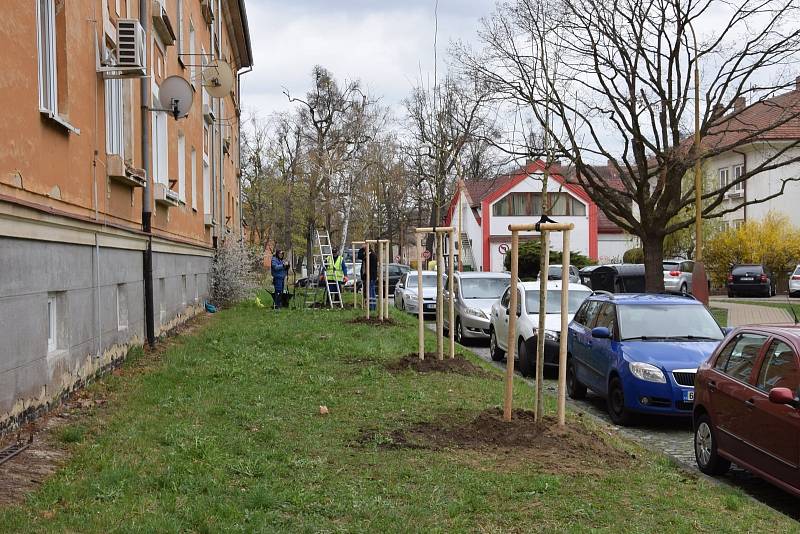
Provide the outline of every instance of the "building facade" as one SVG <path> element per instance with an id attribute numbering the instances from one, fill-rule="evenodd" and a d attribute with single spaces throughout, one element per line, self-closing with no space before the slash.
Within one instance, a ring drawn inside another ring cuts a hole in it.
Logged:
<path id="1" fill-rule="evenodd" d="M 2 8 L 6 18 L 0 33 L 6 45 L 0 56 L 8 77 L 0 90 L 6 134 L 0 142 L 0 327 L 4 342 L 0 347 L 0 430 L 17 425 L 126 354 L 128 349 L 164 332 L 201 309 L 209 290 L 209 271 L 215 248 L 228 240 L 241 240 L 239 133 L 241 99 L 239 79 L 253 64 L 244 0 L 148 0 L 140 7 L 140 0 L 7 0 Z M 193 98 L 187 117 L 176 119 L 161 104 L 158 93 L 169 76 L 183 77 L 192 88 Z M 233 79 L 229 92 L 212 98 L 225 81 L 223 61 L 232 67 Z"/>
<path id="2" fill-rule="evenodd" d="M 508 229 L 508 224 L 532 223 L 538 221 L 541 215 L 541 196 L 543 188 L 542 172 L 544 168 L 543 162 L 535 161 L 510 174 L 499 176 L 491 180 L 462 181 L 451 203 L 445 223 L 460 227 L 463 254 L 461 260 L 466 267 L 478 271 L 504 271 L 504 257 L 511 244 L 511 233 Z M 576 226 L 571 235 L 571 249 L 594 259 L 598 258 L 598 236 L 599 210 L 582 188 L 566 181 L 560 173 L 552 172 L 548 181 L 547 191 L 551 208 L 550 216 L 559 222 L 572 223 Z M 538 239 L 538 232 L 521 232 L 520 241 Z M 551 241 L 552 250 L 561 250 L 561 240 L 556 238 Z"/>

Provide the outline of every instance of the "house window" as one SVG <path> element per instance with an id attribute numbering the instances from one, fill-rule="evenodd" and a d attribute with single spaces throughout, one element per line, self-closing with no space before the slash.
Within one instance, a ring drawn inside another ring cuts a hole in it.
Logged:
<path id="1" fill-rule="evenodd" d="M 199 278 L 197 274 L 195 274 L 194 277 L 194 301 L 196 304 L 199 300 Z"/>
<path id="2" fill-rule="evenodd" d="M 185 203 L 186 199 L 186 165 L 185 142 L 185 137 L 182 132 L 178 134 L 177 146 L 178 168 L 178 192 L 180 200 Z"/>
<path id="3" fill-rule="evenodd" d="M 128 329 L 128 309 L 127 294 L 125 284 L 117 284 L 116 289 L 117 319 L 118 331 L 122 331 Z"/>
<path id="4" fill-rule="evenodd" d="M 744 165 L 740 164 L 733 167 L 734 180 L 740 179 L 744 173 Z M 735 191 L 737 192 L 743 190 L 743 182 L 740 182 L 734 185 L 733 184 L 731 191 Z"/>
<path id="5" fill-rule="evenodd" d="M 41 112 L 54 116 L 58 116 L 58 104 L 56 43 L 55 0 L 37 0 L 37 31 L 39 79 L 39 107 Z"/>
<path id="6" fill-rule="evenodd" d="M 110 79 L 105 81 L 105 102 L 106 150 L 107 154 L 113 154 L 118 155 L 124 158 L 124 152 L 125 136 L 123 114 L 123 79 Z"/>
<path id="7" fill-rule="evenodd" d="M 732 228 L 737 229 L 741 227 L 744 223 L 744 219 L 735 219 L 737 220 L 733 220 L 731 223 Z"/>
<path id="8" fill-rule="evenodd" d="M 164 324 L 166 320 L 166 282 L 164 277 L 159 278 L 159 300 L 160 322 L 162 324 Z"/>
<path id="9" fill-rule="evenodd" d="M 204 154 L 203 169 L 203 196 L 204 214 L 211 214 L 211 189 L 210 166 L 208 161 L 208 157 Z"/>
<path id="10" fill-rule="evenodd" d="M 197 158 L 196 151 L 194 147 L 192 147 L 190 153 L 191 160 L 190 165 L 190 172 L 191 194 L 191 206 L 194 211 L 197 211 L 197 190 L 196 185 L 197 163 Z"/>
<path id="11" fill-rule="evenodd" d="M 182 275 L 182 306 L 185 306 L 187 302 L 187 275 L 183 274 L 185 275 Z"/>
<path id="12" fill-rule="evenodd" d="M 167 114 L 164 112 L 155 112 L 152 116 L 152 146 L 153 154 L 152 173 L 154 178 L 154 182 L 169 185 L 168 172 L 168 149 L 167 126 Z M 153 107 L 157 109 L 160 107 L 158 92 L 158 86 L 153 85 Z"/>
<path id="13" fill-rule="evenodd" d="M 183 62 L 183 58 L 179 57 L 184 53 L 184 48 L 183 29 L 184 25 L 183 6 L 183 0 L 177 0 L 177 14 L 176 18 L 177 24 L 177 48 L 179 56 L 178 57 L 179 61 Z"/>
<path id="14" fill-rule="evenodd" d="M 55 296 L 48 296 L 47 305 L 47 323 L 48 327 L 47 331 L 48 349 L 48 353 L 57 350 L 58 344 L 58 338 L 57 327 L 58 323 L 57 308 L 57 301 Z"/>
<path id="15" fill-rule="evenodd" d="M 196 90 L 196 71 L 197 59 L 195 55 L 196 51 L 195 43 L 196 37 L 194 25 L 192 20 L 190 16 L 189 23 L 189 59 L 191 84 Z"/>
<path id="16" fill-rule="evenodd" d="M 729 183 L 729 168 L 725 168 L 718 169 L 719 185 L 720 188 L 726 188 Z"/>
<path id="17" fill-rule="evenodd" d="M 541 215 L 542 193 L 519 192 L 521 193 L 510 193 L 493 205 L 493 216 L 536 216 Z M 579 200 L 566 193 L 551 193 L 547 195 L 547 203 L 551 206 L 550 215 L 559 216 L 586 216 L 586 206 Z"/>

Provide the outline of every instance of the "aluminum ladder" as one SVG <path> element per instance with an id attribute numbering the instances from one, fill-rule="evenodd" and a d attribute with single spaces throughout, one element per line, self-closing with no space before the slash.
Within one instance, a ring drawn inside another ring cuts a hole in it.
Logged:
<path id="1" fill-rule="evenodd" d="M 338 308 L 343 309 L 343 302 L 341 293 L 339 289 L 339 285 L 335 280 L 331 281 L 328 280 L 328 265 L 333 266 L 334 260 L 332 246 L 327 230 L 317 231 L 316 233 L 318 249 L 320 253 L 321 261 L 323 268 L 323 277 L 329 305 L 331 309 Z"/>

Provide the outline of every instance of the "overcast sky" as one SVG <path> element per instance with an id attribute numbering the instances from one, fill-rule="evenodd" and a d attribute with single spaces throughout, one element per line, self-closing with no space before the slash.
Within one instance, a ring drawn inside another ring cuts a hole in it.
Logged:
<path id="1" fill-rule="evenodd" d="M 246 4 L 254 55 L 254 71 L 243 77 L 244 109 L 257 111 L 262 117 L 290 107 L 282 92 L 284 88 L 297 95 L 303 95 L 310 88 L 312 67 L 318 63 L 331 70 L 338 80 L 360 79 L 373 95 L 381 97 L 384 104 L 396 107 L 409 92 L 416 79 L 432 77 L 433 67 L 434 13 L 435 0 L 247 0 Z M 439 0 L 438 12 L 439 72 L 445 69 L 444 57 L 452 39 L 461 39 L 474 42 L 480 18 L 491 14 L 496 0 Z"/>

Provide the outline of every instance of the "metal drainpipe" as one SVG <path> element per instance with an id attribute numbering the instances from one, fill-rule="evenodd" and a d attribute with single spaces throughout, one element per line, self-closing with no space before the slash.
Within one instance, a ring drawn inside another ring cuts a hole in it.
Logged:
<path id="1" fill-rule="evenodd" d="M 151 185 L 150 134 L 150 77 L 142 77 L 140 80 L 142 132 L 141 137 L 142 163 L 146 179 L 143 193 L 142 220 L 142 229 L 147 235 L 147 244 L 143 256 L 144 298 L 145 302 L 145 328 L 147 341 L 151 349 L 155 344 L 153 276 L 152 227 L 151 222 L 153 193 Z M 139 1 L 139 18 L 147 40 L 151 38 L 148 7 L 149 1 Z"/>

